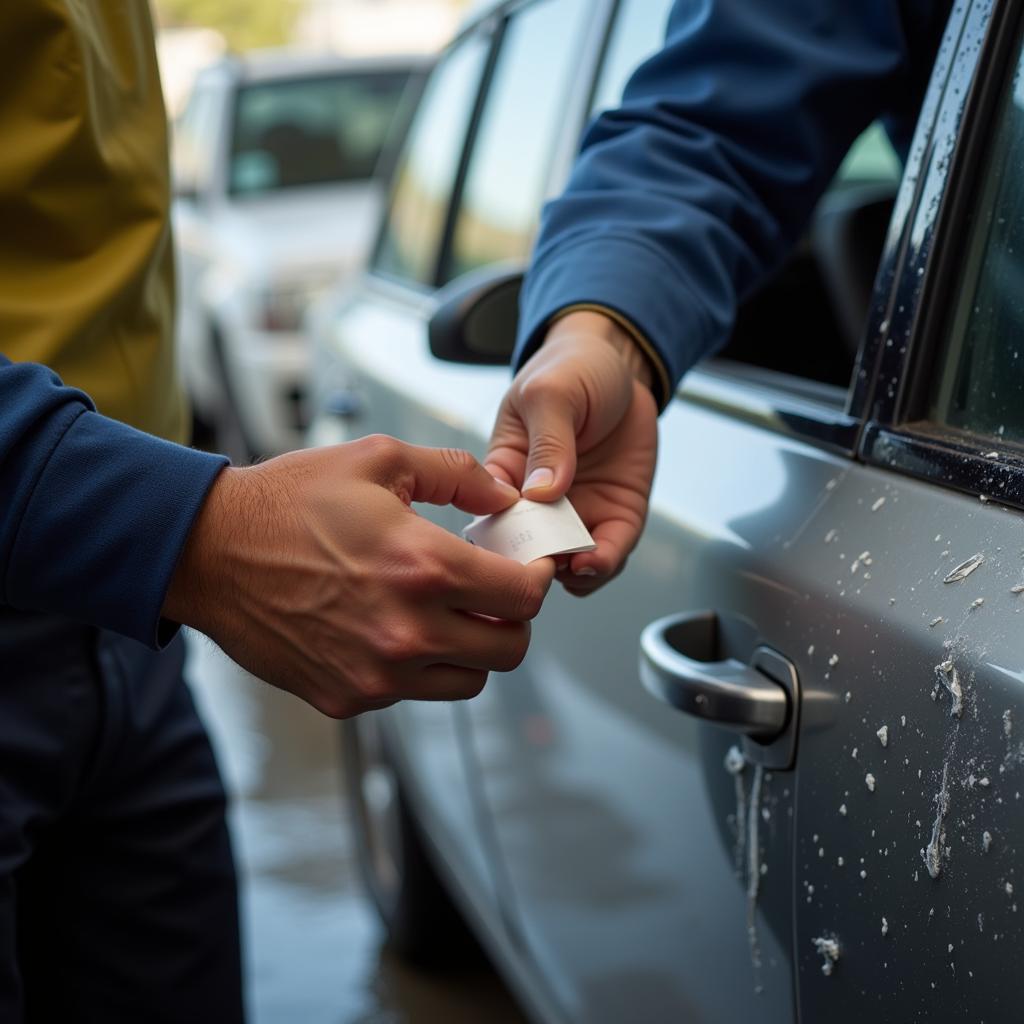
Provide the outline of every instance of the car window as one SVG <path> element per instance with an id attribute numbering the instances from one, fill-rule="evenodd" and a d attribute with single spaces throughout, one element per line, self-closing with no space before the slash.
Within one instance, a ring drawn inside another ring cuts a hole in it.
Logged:
<path id="1" fill-rule="evenodd" d="M 979 201 L 973 215 L 963 271 L 957 276 L 959 284 L 954 313 L 931 394 L 930 419 L 950 427 L 1024 445 L 1024 182 L 1019 171 L 1024 163 L 1024 57 L 1022 53 L 1004 99 L 994 139 L 983 165 L 983 180 L 975 186 Z"/>
<path id="2" fill-rule="evenodd" d="M 235 195 L 248 195 L 304 186 L 365 180 L 372 177 L 388 130 L 408 79 L 407 72 L 393 71 L 277 80 L 245 85 L 238 90 L 234 111 L 229 172 L 229 192 Z"/>
<path id="3" fill-rule="evenodd" d="M 433 284 L 446 217 L 471 115 L 476 99 L 489 48 L 489 38 L 475 33 L 461 42 L 445 56 L 430 77 L 395 172 L 392 199 L 374 260 L 374 270 L 419 284 Z"/>
<path id="4" fill-rule="evenodd" d="M 831 186 L 833 191 L 855 183 L 876 183 L 889 185 L 895 190 L 903 173 L 901 162 L 881 122 L 875 122 L 858 137 L 846 155 Z"/>
<path id="5" fill-rule="evenodd" d="M 641 63 L 660 49 L 664 41 L 668 14 L 674 0 L 623 0 L 618 11 L 595 90 L 592 108 L 594 113 L 616 106 L 620 103 L 626 82 Z"/>
<path id="6" fill-rule="evenodd" d="M 551 153 L 560 134 L 566 130 L 563 100 L 578 71 L 578 46 L 588 17 L 592 16 L 592 0 L 539 0 L 514 15 L 508 25 L 480 121 L 454 225 L 453 239 L 445 281 L 484 265 L 507 260 L 524 261 L 529 254 L 543 200 Z"/>

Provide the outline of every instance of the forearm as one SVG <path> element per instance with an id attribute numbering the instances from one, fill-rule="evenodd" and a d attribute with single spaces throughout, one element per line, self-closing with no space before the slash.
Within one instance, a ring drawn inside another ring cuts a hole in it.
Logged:
<path id="1" fill-rule="evenodd" d="M 913 104 L 910 43 L 927 48 L 935 34 L 921 31 L 924 7 L 907 0 L 886 5 L 853 5 L 827 0 L 813 20 L 798 3 L 677 3 L 663 50 L 632 77 L 620 109 L 603 114 L 591 127 L 565 193 L 546 207 L 532 266 L 523 290 L 516 366 L 536 351 L 558 311 L 577 305 L 603 305 L 635 327 L 657 353 L 672 387 L 689 367 L 724 344 L 730 334 L 739 302 L 778 267 L 802 232 L 816 203 L 856 135 L 897 97 Z"/>

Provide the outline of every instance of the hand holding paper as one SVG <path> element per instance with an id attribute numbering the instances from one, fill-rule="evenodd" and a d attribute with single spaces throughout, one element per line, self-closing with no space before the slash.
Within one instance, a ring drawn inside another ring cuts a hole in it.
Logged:
<path id="1" fill-rule="evenodd" d="M 550 504 L 567 494 L 597 546 L 571 555 L 555 577 L 575 596 L 586 596 L 619 573 L 639 538 L 646 515 L 657 451 L 657 407 L 651 391 L 636 375 L 635 360 L 627 355 L 634 342 L 599 313 L 575 312 L 556 322 L 541 347 L 517 374 L 499 410 L 485 463 L 490 473 L 520 489 L 527 498 Z"/>

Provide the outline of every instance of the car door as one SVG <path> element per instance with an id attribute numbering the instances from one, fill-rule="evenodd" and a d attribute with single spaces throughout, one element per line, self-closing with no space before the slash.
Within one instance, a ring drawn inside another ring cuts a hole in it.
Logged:
<path id="1" fill-rule="evenodd" d="M 729 654 L 746 659 L 754 648 L 756 607 L 766 599 L 776 605 L 780 570 L 750 554 L 784 528 L 795 534 L 794 506 L 779 498 L 836 476 L 849 459 L 856 432 L 842 410 L 843 391 L 793 382 L 774 388 L 734 373 L 699 375 L 663 418 L 661 464 L 646 534 L 624 577 L 582 603 L 555 589 L 534 626 L 530 655 L 517 673 L 494 679 L 481 696 L 456 710 L 468 732 L 509 922 L 552 1019 L 583 1022 L 691 1020 L 793 1021 L 792 888 L 793 774 L 744 761 L 740 739 L 701 724 L 652 699 L 637 679 L 637 647 L 647 624 L 673 612 L 723 610 L 724 630 L 740 645 Z M 596 108 L 615 103 L 627 73 L 658 43 L 668 5 L 656 17 L 648 0 L 622 4 L 595 90 Z M 779 436 L 772 421 L 777 409 L 802 411 L 807 426 L 834 438 L 825 449 Z M 482 456 L 503 382 L 468 428 L 470 446 Z M 481 141 L 481 174 L 514 140 L 514 131 L 499 132 L 489 158 Z M 754 579 L 763 585 L 745 601 L 737 596 Z"/>
<path id="2" fill-rule="evenodd" d="M 950 150 L 935 141 L 956 138 L 955 105 L 971 76 L 946 81 L 954 53 L 973 71 L 985 10 L 958 7 L 897 207 L 871 333 L 851 392 L 767 369 L 725 362 L 696 370 L 663 416 L 661 457 L 647 532 L 624 577 L 582 603 L 553 592 L 536 624 L 530 656 L 518 673 L 494 679 L 478 700 L 455 707 L 434 737 L 459 749 L 481 852 L 492 869 L 507 928 L 528 965 L 535 1004 L 553 1021 L 794 1020 L 799 1009 L 804 1020 L 863 1017 L 889 967 L 866 938 L 875 918 L 882 937 L 885 894 L 897 890 L 893 825 L 910 804 L 886 803 L 886 778 L 903 729 L 921 728 L 921 743 L 937 742 L 905 709 L 922 657 L 948 713 L 953 676 L 926 648 L 941 627 L 921 606 L 928 536 L 952 579 L 941 592 L 954 600 L 982 569 L 957 568 L 942 540 L 958 521 L 957 543 L 972 548 L 979 511 L 991 516 L 993 506 L 896 473 L 919 470 L 935 437 L 917 445 L 885 400 L 898 394 L 910 345 L 900 332 L 919 322 L 921 286 L 933 277 L 925 257 Z M 368 284 L 344 311 L 337 338 L 366 401 L 362 424 L 428 443 L 464 442 L 481 454 L 506 379 L 496 370 L 440 365 L 425 352 L 422 323 L 434 308 L 429 288 L 415 301 Z M 455 210 L 437 283 L 503 251 L 476 211 L 467 220 L 459 253 L 459 210 Z M 786 688 L 780 742 L 761 743 L 698 720 L 713 714 L 722 681 L 745 691 L 733 724 L 761 727 Z M 404 749 L 420 759 L 433 733 L 412 728 L 420 707 L 400 706 L 387 713 L 400 724 Z M 437 817 L 435 838 L 447 862 L 457 865 L 466 819 Z M 909 944 L 885 994 L 900 984 L 918 999 L 917 945 Z M 1008 445 L 991 443 L 999 458 L 973 461 L 1000 479 L 1013 468 Z M 425 806 L 437 804 L 442 776 L 422 759 Z M 923 837 L 912 853 L 924 870 L 934 822 L 915 810 Z M 806 332 L 807 344 L 845 346 L 837 331 Z M 643 635 L 647 683 L 661 701 L 639 685 L 636 650 Z M 964 779 L 980 793 L 992 786 L 971 766 Z M 645 0 L 620 5 L 620 19 L 649 7 Z M 909 870 L 898 902 L 905 904 L 913 873 Z M 1003 631 L 1004 669 L 1013 633 Z M 982 665 L 974 650 L 970 689 Z M 856 822 L 863 832 L 833 833 Z"/>
<path id="3" fill-rule="evenodd" d="M 893 308 L 876 318 L 861 387 L 847 396 L 781 375 L 722 365 L 697 371 L 662 419 L 660 467 L 647 532 L 624 577 L 582 604 L 555 593 L 544 606 L 526 664 L 465 708 L 516 924 L 542 983 L 565 1020 L 795 1020 L 798 1007 L 805 1020 L 914 1019 L 922 1006 L 947 1014 L 950 998 L 1005 1014 L 1007 958 L 988 963 L 986 991 L 963 987 L 979 970 L 982 945 L 969 939 L 994 907 L 972 883 L 973 901 L 912 888 L 970 848 L 980 857 L 998 832 L 1008 847 L 1002 867 L 980 874 L 1003 900 L 994 934 L 1004 937 L 1012 919 L 1012 831 L 1006 810 L 991 829 L 975 821 L 986 805 L 994 816 L 996 767 L 1016 750 L 1001 729 L 1013 722 L 1021 652 L 1012 587 L 1020 578 L 1019 519 L 956 493 L 907 481 L 892 471 L 888 435 L 878 425 L 867 465 L 855 458 L 868 385 L 881 397 L 902 378 L 884 361 L 875 378 L 874 352 L 900 351 L 892 324 L 914 322 L 925 265 L 917 261 L 881 281 Z M 962 100 L 986 20 L 980 5 L 966 24 L 959 8 L 923 121 L 915 158 L 941 165 L 958 126 L 949 111 Z M 713 716 L 722 681 L 747 687 L 747 727 L 760 701 L 746 663 L 756 659 L 767 680 L 788 690 L 790 710 L 779 740 L 766 747 L 698 721 Z M 891 257 L 936 209 L 917 172 L 912 165 L 899 202 Z M 966 710 L 950 723 L 953 694 L 982 693 L 1002 692 L 987 726 L 1001 745 L 986 749 L 982 726 L 955 745 L 956 729 L 969 730 Z M 970 558 L 982 547 L 1003 603 L 981 627 L 986 601 Z M 952 751 L 960 750 L 955 786 L 969 793 L 952 850 Z M 648 682 L 661 701 L 640 690 L 636 669 L 636 643 L 643 634 Z M 1005 467 L 1005 447 L 988 458 Z M 480 420 L 478 451 L 488 425 Z"/>
<path id="4" fill-rule="evenodd" d="M 930 137 L 919 136 L 882 276 L 894 282 L 887 302 L 876 310 L 863 366 L 878 365 L 873 388 L 862 387 L 868 418 L 861 446 L 864 465 L 842 474 L 792 552 L 817 585 L 814 622 L 807 621 L 806 640 L 815 649 L 802 666 L 805 705 L 797 770 L 796 935 L 802 1019 L 853 1022 L 875 1014 L 886 1020 L 1018 1020 L 1023 986 L 1019 970 L 1022 819 L 1024 687 L 1022 461 L 1024 430 L 1024 90 L 1020 4 L 974 3 L 958 10 L 940 60 L 944 89 L 933 92 L 936 119 Z"/>

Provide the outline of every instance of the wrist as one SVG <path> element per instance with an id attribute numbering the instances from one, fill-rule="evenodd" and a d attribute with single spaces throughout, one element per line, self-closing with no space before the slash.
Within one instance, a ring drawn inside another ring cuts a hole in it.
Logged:
<path id="1" fill-rule="evenodd" d="M 223 602 L 226 591 L 220 581 L 230 562 L 228 539 L 241 528 L 243 515 L 238 497 L 239 488 L 246 486 L 242 478 L 248 471 L 227 466 L 217 475 L 193 523 L 183 548 L 166 594 L 161 614 L 163 618 L 210 633 L 218 606 Z"/>
<path id="2" fill-rule="evenodd" d="M 613 348 L 623 361 L 633 377 L 647 388 L 653 390 L 654 374 L 650 359 L 631 334 L 611 317 L 599 311 L 587 309 L 571 311 L 555 321 L 550 328 L 545 340 L 545 344 L 571 338 L 598 339 Z"/>

